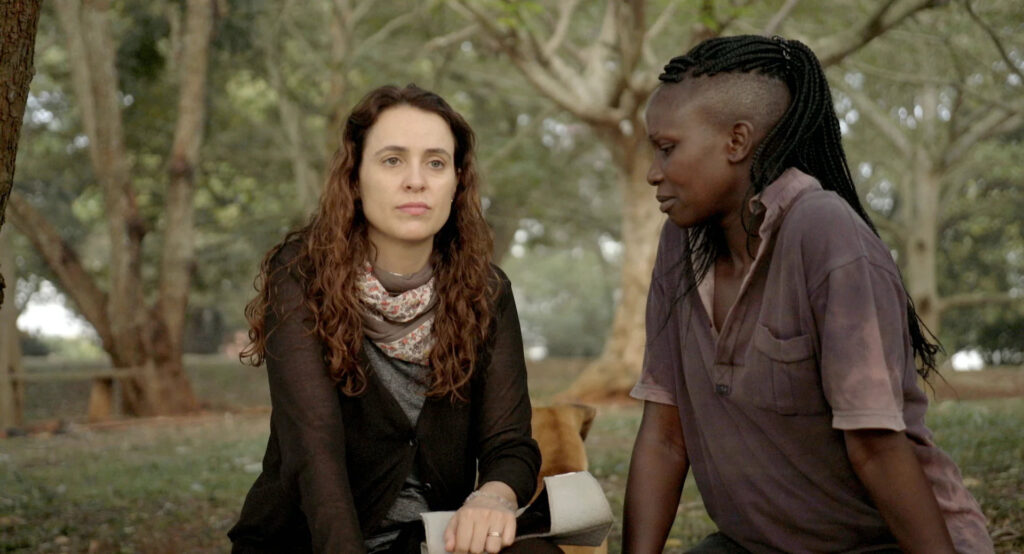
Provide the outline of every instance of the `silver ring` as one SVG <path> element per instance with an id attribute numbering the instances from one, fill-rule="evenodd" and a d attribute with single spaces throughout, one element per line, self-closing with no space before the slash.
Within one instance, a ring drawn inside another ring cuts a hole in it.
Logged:
<path id="1" fill-rule="evenodd" d="M 500 538 L 502 535 L 502 533 L 497 531 L 488 531 L 487 536 L 489 537 L 493 537 Z"/>

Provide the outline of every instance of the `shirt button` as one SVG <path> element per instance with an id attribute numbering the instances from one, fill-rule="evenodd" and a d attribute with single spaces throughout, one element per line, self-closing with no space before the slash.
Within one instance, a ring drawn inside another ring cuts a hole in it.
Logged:
<path id="1" fill-rule="evenodd" d="M 724 396 L 728 396 L 730 392 L 730 387 L 725 384 L 715 384 L 715 391 L 717 395 Z"/>

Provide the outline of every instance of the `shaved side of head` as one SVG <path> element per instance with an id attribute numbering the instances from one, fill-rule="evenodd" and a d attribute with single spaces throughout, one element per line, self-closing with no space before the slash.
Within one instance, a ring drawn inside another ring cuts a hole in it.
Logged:
<path id="1" fill-rule="evenodd" d="M 692 77 L 676 83 L 663 83 L 657 92 L 658 96 L 668 100 L 678 107 L 696 102 L 698 113 L 714 126 L 725 129 L 740 121 L 748 121 L 754 130 L 755 144 L 759 144 L 778 123 L 789 108 L 791 96 L 785 83 L 776 78 L 752 72 L 748 73 L 722 73 L 711 76 Z"/>

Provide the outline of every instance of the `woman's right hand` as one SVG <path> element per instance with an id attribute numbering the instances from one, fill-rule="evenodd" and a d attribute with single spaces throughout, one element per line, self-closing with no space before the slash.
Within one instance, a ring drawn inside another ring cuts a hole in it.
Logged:
<path id="1" fill-rule="evenodd" d="M 515 537 L 516 523 L 514 505 L 515 494 L 509 486 L 500 482 L 488 482 L 481 486 L 479 490 L 470 496 L 463 505 L 452 517 L 445 531 L 445 550 L 458 554 L 470 553 L 475 554 L 489 553 L 494 554 L 513 543 Z"/>

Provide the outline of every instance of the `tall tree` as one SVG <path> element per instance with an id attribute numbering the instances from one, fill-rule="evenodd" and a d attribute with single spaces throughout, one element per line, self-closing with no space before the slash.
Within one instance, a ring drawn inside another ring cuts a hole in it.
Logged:
<path id="1" fill-rule="evenodd" d="M 111 29 L 112 10 L 108 1 L 57 0 L 56 13 L 65 37 L 73 89 L 88 146 L 93 171 L 102 189 L 109 242 L 108 291 L 101 288 L 101 279 L 87 270 L 81 259 L 46 216 L 17 194 L 11 196 L 12 218 L 16 226 L 32 241 L 81 313 L 93 325 L 115 368 L 137 368 L 137 374 L 122 380 L 122 405 L 127 414 L 138 415 L 184 412 L 195 408 L 196 402 L 182 364 L 183 327 L 194 254 L 193 201 L 205 116 L 208 59 L 216 7 L 214 0 L 187 0 L 181 31 L 170 67 L 177 72 L 178 91 L 173 142 L 166 159 L 166 188 L 159 282 L 154 292 L 148 295 L 142 273 L 143 240 L 148 230 L 141 215 L 132 173 L 132 160 L 125 140 L 114 36 Z M 111 410 L 113 383 L 109 380 L 97 380 L 90 399 L 89 416 L 94 419 L 107 417 Z"/>
<path id="2" fill-rule="evenodd" d="M 13 185 L 17 147 L 30 84 L 34 71 L 34 46 L 40 10 L 40 0 L 1 0 L 0 5 L 0 229 L 3 226 L 8 198 Z M 0 267 L 0 306 L 3 306 L 5 283 L 3 273 L 4 267 Z"/>
<path id="3" fill-rule="evenodd" d="M 566 393 L 574 397 L 596 397 L 621 394 L 632 386 L 640 369 L 644 347 L 644 306 L 662 218 L 645 179 L 651 154 L 643 129 L 643 106 L 657 84 L 661 65 L 706 38 L 735 32 L 777 32 L 792 17 L 822 18 L 823 7 L 806 8 L 806 14 L 793 0 L 776 7 L 749 1 L 724 3 L 671 1 L 658 3 L 641 0 L 607 0 L 599 4 L 574 1 L 548 2 L 476 2 L 468 0 L 448 0 L 447 4 L 479 30 L 492 47 L 509 59 L 535 90 L 589 126 L 605 145 L 617 171 L 622 200 L 621 240 L 624 246 L 620 286 L 621 294 L 611 330 L 602 355 L 582 373 Z M 939 0 L 879 0 L 865 13 L 861 3 L 830 4 L 827 10 L 844 14 L 843 21 L 830 20 L 812 35 L 796 37 L 809 43 L 825 65 L 835 64 L 916 13 L 943 3 Z M 841 23 L 844 31 L 830 32 Z M 848 13 L 857 14 L 852 25 Z"/>
<path id="4" fill-rule="evenodd" d="M 868 206 L 876 205 L 876 220 L 889 242 L 897 250 L 907 286 L 922 320 L 935 334 L 940 332 L 942 316 L 953 309 L 990 304 L 1024 303 L 1010 292 L 1011 282 L 1007 275 L 995 288 L 962 286 L 947 291 L 940 288 L 940 243 L 943 233 L 965 218 L 987 218 L 995 214 L 977 202 L 969 214 L 956 210 L 956 200 L 973 194 L 972 189 L 997 189 L 1006 185 L 997 179 L 986 179 L 986 169 L 975 163 L 982 149 L 1024 129 L 1023 62 L 1012 59 L 1008 51 L 1020 56 L 1020 45 L 1008 49 L 1003 43 L 1014 34 L 1014 27 L 1024 23 L 1011 3 L 991 3 L 984 12 L 976 13 L 969 2 L 963 2 L 941 19 L 930 13 L 897 36 L 885 37 L 862 57 L 843 65 L 848 77 L 836 81 L 851 102 L 847 106 L 854 113 L 848 139 L 857 156 L 875 161 L 864 168 L 870 175 L 866 188 Z M 1002 31 L 994 29 L 987 20 L 1000 21 Z M 903 53 L 898 57 L 890 56 L 893 50 Z"/>

